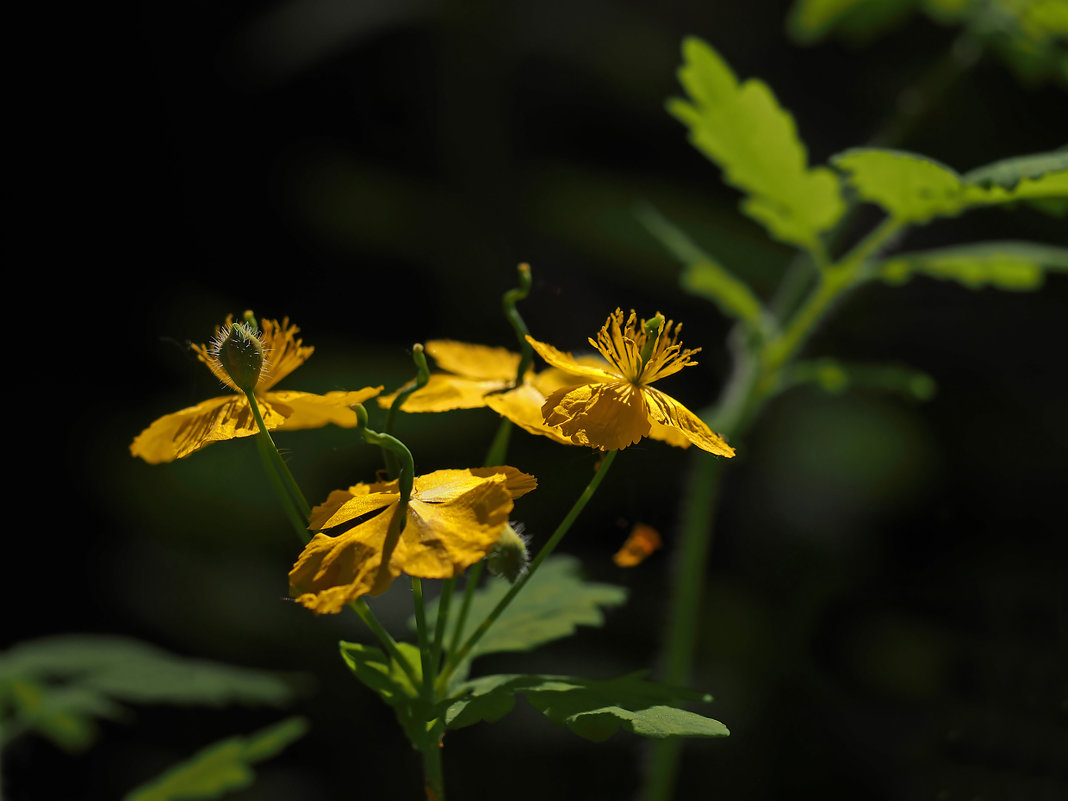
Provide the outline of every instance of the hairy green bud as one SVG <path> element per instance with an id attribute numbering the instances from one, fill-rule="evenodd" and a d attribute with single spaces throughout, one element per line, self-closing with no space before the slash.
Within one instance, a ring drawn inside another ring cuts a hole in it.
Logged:
<path id="1" fill-rule="evenodd" d="M 529 560 L 527 545 L 527 540 L 522 534 L 522 524 L 506 524 L 498 540 L 491 548 L 487 554 L 487 567 L 490 573 L 495 576 L 502 576 L 512 583 L 526 572 Z"/>

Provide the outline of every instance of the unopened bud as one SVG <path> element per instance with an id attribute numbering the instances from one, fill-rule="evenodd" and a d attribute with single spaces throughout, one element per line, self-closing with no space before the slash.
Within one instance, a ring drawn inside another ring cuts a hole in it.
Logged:
<path id="1" fill-rule="evenodd" d="M 507 523 L 498 540 L 487 553 L 487 567 L 490 573 L 495 576 L 502 576 L 513 584 L 527 569 L 529 558 L 527 547 L 527 540 L 522 534 L 522 525 L 517 523 L 514 527 Z"/>
<path id="2" fill-rule="evenodd" d="M 254 390 L 259 380 L 264 362 L 263 346 L 253 326 L 247 322 L 232 324 L 221 332 L 215 346 L 215 354 L 220 365 L 239 389 L 250 392 Z"/>

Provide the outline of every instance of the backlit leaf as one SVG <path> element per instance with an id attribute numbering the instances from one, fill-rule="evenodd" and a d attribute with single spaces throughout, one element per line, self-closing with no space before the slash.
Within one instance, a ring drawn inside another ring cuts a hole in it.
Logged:
<path id="1" fill-rule="evenodd" d="M 702 40 L 689 36 L 683 43 L 684 64 L 679 71 L 679 79 L 690 99 L 670 99 L 667 110 L 688 127 L 692 144 L 723 169 L 725 180 L 748 194 L 741 206 L 744 212 L 763 224 L 779 240 L 811 250 L 819 248 L 818 235 L 834 226 L 845 210 L 836 174 L 823 167 L 809 168 L 806 149 L 798 136 L 792 116 L 782 108 L 767 85 L 755 79 L 740 84 L 724 59 Z"/>
<path id="2" fill-rule="evenodd" d="M 238 736 L 218 742 L 201 750 L 188 760 L 173 767 L 153 781 L 143 785 L 126 795 L 124 801 L 171 801 L 218 798 L 230 791 L 247 787 L 254 781 L 254 775 L 251 766 L 277 754 L 307 731 L 307 724 L 302 718 L 290 718 L 246 737 Z"/>
<path id="3" fill-rule="evenodd" d="M 901 223 L 925 223 L 936 217 L 954 216 L 969 208 L 1010 203 L 1022 200 L 1050 201 L 1068 199 L 1068 169 L 1059 152 L 1008 159 L 973 171 L 963 176 L 950 168 L 924 156 L 900 151 L 871 148 L 859 148 L 846 151 L 832 158 L 832 163 L 848 175 L 848 182 L 862 199 L 882 206 L 889 215 Z"/>
<path id="4" fill-rule="evenodd" d="M 614 585 L 588 582 L 582 579 L 579 561 L 571 556 L 558 555 L 546 559 L 516 598 L 472 649 L 470 659 L 486 653 L 531 650 L 545 643 L 573 634 L 578 626 L 601 626 L 604 621 L 602 609 L 623 604 L 627 590 Z M 469 611 L 467 633 L 492 610 L 512 585 L 502 580 L 492 580 L 475 594 Z M 438 606 L 435 602 L 428 607 L 428 627 L 433 628 Z M 450 614 L 450 628 L 458 616 Z"/>
<path id="5" fill-rule="evenodd" d="M 1000 289 L 1019 291 L 1033 290 L 1042 286 L 1046 272 L 1068 272 L 1068 248 L 1021 241 L 1001 241 L 980 243 L 902 254 L 878 264 L 876 275 L 887 283 L 900 284 L 917 275 L 956 281 L 971 289 L 989 286 Z"/>

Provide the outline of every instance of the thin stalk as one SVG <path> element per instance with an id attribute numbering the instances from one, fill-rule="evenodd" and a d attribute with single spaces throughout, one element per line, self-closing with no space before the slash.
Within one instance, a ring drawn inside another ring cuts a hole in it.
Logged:
<path id="1" fill-rule="evenodd" d="M 581 512 L 595 493 L 615 458 L 617 451 L 608 451 L 591 480 L 552 535 L 531 562 L 528 571 L 517 580 L 489 614 L 479 625 L 461 648 L 450 654 L 438 679 L 439 690 L 445 687 L 451 674 L 464 659 L 535 573 L 540 565 L 553 551 L 573 524 Z"/>
<path id="2" fill-rule="evenodd" d="M 255 437 L 257 447 L 266 470 L 269 480 L 278 498 L 284 511 L 300 541 L 306 545 L 310 540 L 306 519 L 302 516 L 278 473 L 270 453 L 270 446 L 260 434 Z"/>
<path id="3" fill-rule="evenodd" d="M 450 609 L 452 596 L 454 592 L 456 581 L 455 577 L 444 580 L 439 598 L 434 636 L 432 641 L 431 668 L 436 672 L 439 666 L 445 638 L 447 621 Z"/>
<path id="4" fill-rule="evenodd" d="M 395 640 L 379 622 L 362 597 L 350 604 L 354 611 L 375 635 L 390 655 L 392 660 L 400 666 L 413 686 L 419 686 L 419 682 L 413 667 L 405 656 L 400 651 Z"/>
<path id="5" fill-rule="evenodd" d="M 310 507 L 301 490 L 281 455 L 266 426 L 259 408 L 259 404 L 253 392 L 247 390 L 245 394 L 261 436 L 269 446 L 268 455 L 293 502 L 295 504 L 306 521 L 310 514 Z"/>
<path id="6" fill-rule="evenodd" d="M 488 451 L 484 462 L 485 466 L 497 466 L 505 464 L 507 450 L 513 425 L 509 419 L 502 417 L 494 438 Z"/>
<path id="7" fill-rule="evenodd" d="M 473 597 L 476 590 L 484 567 L 484 560 L 475 564 L 468 573 L 464 595 L 458 617 L 454 626 L 448 652 L 452 654 L 458 650 L 462 641 L 463 634 Z"/>
<path id="8" fill-rule="evenodd" d="M 411 581 L 414 603 L 414 608 L 420 654 L 423 681 L 421 682 L 423 698 L 429 703 L 433 703 L 433 671 L 431 665 L 431 647 L 428 635 L 426 621 L 426 613 L 421 581 L 418 577 L 412 576 Z"/>

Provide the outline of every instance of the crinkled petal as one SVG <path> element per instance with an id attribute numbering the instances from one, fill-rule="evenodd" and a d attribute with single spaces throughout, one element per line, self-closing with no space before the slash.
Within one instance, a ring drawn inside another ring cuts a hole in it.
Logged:
<path id="1" fill-rule="evenodd" d="M 550 365 L 573 375 L 578 376 L 584 381 L 592 380 L 598 382 L 607 383 L 618 382 L 621 376 L 602 368 L 591 366 L 588 360 L 577 358 L 548 344 L 537 341 L 528 335 L 526 339 L 540 356 Z"/>
<path id="2" fill-rule="evenodd" d="M 139 457 L 150 463 L 163 463 L 184 457 L 214 442 L 255 435 L 258 429 L 245 396 L 233 395 L 206 400 L 197 405 L 164 416 L 155 421 L 134 440 L 130 447 L 132 455 Z M 284 421 L 284 416 L 267 404 L 261 404 L 261 411 L 268 429 L 279 427 Z"/>
<path id="3" fill-rule="evenodd" d="M 676 400 L 654 388 L 646 387 L 644 391 L 650 417 L 659 424 L 677 429 L 693 444 L 706 451 L 722 456 L 731 457 L 735 455 L 734 449 L 715 433 L 697 416 Z"/>
<path id="4" fill-rule="evenodd" d="M 488 407 L 530 433 L 548 437 L 559 443 L 569 445 L 576 444 L 558 430 L 545 424 L 542 409 L 547 396 L 530 384 L 524 384 L 508 392 L 487 395 L 485 401 Z M 556 370 L 561 375 L 567 375 L 560 371 Z"/>
<path id="5" fill-rule="evenodd" d="M 321 427 L 331 423 L 340 426 L 350 428 L 357 424 L 357 416 L 350 406 L 366 401 L 381 392 L 382 387 L 369 387 L 354 391 L 333 391 L 321 395 L 295 391 L 278 391 L 267 393 L 263 396 L 263 400 L 284 417 L 284 421 L 277 427 L 281 430 L 295 430 Z"/>
<path id="6" fill-rule="evenodd" d="M 649 432 L 650 422 L 646 411 L 641 389 L 626 382 L 611 384 L 588 384 L 562 389 L 548 396 L 542 409 L 546 425 L 557 427 L 576 444 L 608 450 L 619 450 L 637 442 Z"/>
<path id="7" fill-rule="evenodd" d="M 318 613 L 333 613 L 364 594 L 380 594 L 401 573 L 424 578 L 449 578 L 483 558 L 499 537 L 514 506 L 509 481 L 525 483 L 520 472 L 499 468 L 489 476 L 479 477 L 466 470 L 445 470 L 416 478 L 415 491 L 409 504 L 406 524 L 399 536 L 392 534 L 390 524 L 400 501 L 395 491 L 355 494 L 327 519 L 328 531 L 341 531 L 335 537 L 327 533 L 317 534 L 305 548 L 290 574 L 291 589 L 299 602 Z M 355 524 L 346 530 L 346 522 Z"/>
<path id="8" fill-rule="evenodd" d="M 532 475 L 523 472 L 511 466 L 491 466 L 489 467 L 470 468 L 469 472 L 475 476 L 489 478 L 496 474 L 503 475 L 506 488 L 514 500 L 534 490 L 537 486 L 537 479 Z"/>
<path id="9" fill-rule="evenodd" d="M 402 407 L 403 411 L 415 413 L 424 412 L 443 412 L 452 410 L 478 408 L 486 406 L 485 396 L 489 393 L 510 387 L 511 380 L 479 380 L 443 373 L 436 373 L 431 375 L 426 385 L 412 393 L 405 401 Z M 398 393 L 378 397 L 379 405 L 386 409 L 391 406 Z"/>
<path id="10" fill-rule="evenodd" d="M 450 340 L 430 340 L 425 345 L 425 350 L 435 361 L 442 370 L 471 379 L 509 382 L 515 380 L 521 356 L 504 348 L 459 342 Z"/>

